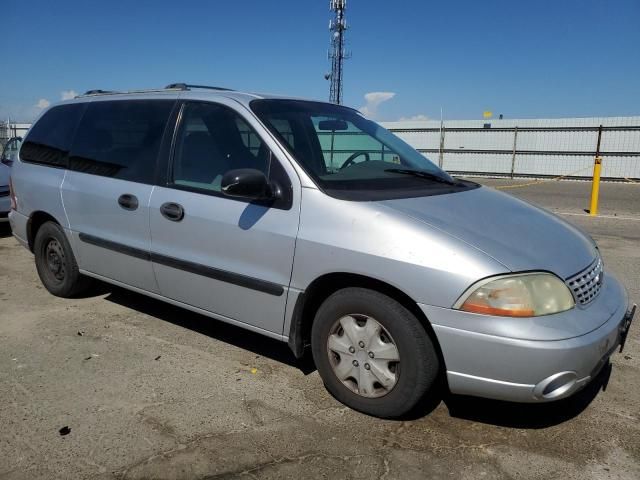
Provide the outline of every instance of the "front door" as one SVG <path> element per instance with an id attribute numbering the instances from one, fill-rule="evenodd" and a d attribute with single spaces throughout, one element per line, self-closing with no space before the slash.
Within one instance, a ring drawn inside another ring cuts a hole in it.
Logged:
<path id="1" fill-rule="evenodd" d="M 241 322 L 263 331 L 281 336 L 299 218 L 298 204 L 299 194 L 292 186 L 292 167 L 285 168 L 272 153 L 273 149 L 255 132 L 259 125 L 252 119 L 241 116 L 235 109 L 219 103 L 187 102 L 183 108 L 174 147 L 173 161 L 164 187 L 155 187 L 150 202 L 151 250 L 152 262 L 161 293 L 167 297 L 216 314 L 232 322 Z M 285 197 L 272 205 L 235 199 L 223 195 L 220 184 L 223 173 L 236 168 L 259 169 L 280 185 Z"/>

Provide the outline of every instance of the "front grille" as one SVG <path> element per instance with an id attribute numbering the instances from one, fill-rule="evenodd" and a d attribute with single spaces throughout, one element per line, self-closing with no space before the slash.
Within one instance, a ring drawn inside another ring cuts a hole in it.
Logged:
<path id="1" fill-rule="evenodd" d="M 603 281 L 604 272 L 601 258 L 599 256 L 588 268 L 568 279 L 566 283 L 573 292 L 576 302 L 581 305 L 585 305 L 593 301 L 600 291 Z"/>
<path id="2" fill-rule="evenodd" d="M 10 192 L 9 191 L 8 187 L 0 187 L 0 197 L 8 196 Z"/>

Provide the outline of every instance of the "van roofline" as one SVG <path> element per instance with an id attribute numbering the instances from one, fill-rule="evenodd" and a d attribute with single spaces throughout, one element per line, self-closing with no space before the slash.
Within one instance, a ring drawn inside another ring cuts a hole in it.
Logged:
<path id="1" fill-rule="evenodd" d="M 73 98 L 79 100 L 91 98 L 97 98 L 109 96 L 139 96 L 165 94 L 186 94 L 190 97 L 197 96 L 201 96 L 204 98 L 212 96 L 222 96 L 239 100 L 251 101 L 249 99 L 285 99 L 294 100 L 317 101 L 322 102 L 322 100 L 317 100 L 276 94 L 249 92 L 236 90 L 224 87 L 178 83 L 172 83 L 163 88 L 138 89 L 118 91 L 98 89 L 91 89 L 82 94 L 76 96 Z"/>
<path id="2" fill-rule="evenodd" d="M 324 103 L 331 103 L 325 100 L 270 93 L 261 93 L 235 90 L 224 87 L 197 85 L 181 83 L 172 83 L 163 88 L 157 88 L 116 91 L 97 89 L 92 89 L 69 100 L 58 102 L 54 106 L 60 104 L 106 99 L 109 97 L 133 99 L 143 99 L 147 96 L 157 98 L 177 98 L 206 101 L 210 99 L 223 97 L 233 99 L 247 107 L 252 100 L 288 100 Z M 341 106 L 355 111 L 359 111 L 352 107 L 341 105 Z"/>
<path id="3" fill-rule="evenodd" d="M 183 91 L 195 89 L 202 89 L 220 91 L 233 91 L 232 89 L 214 86 L 198 85 L 183 83 L 172 83 L 161 89 L 145 89 L 122 91 L 117 91 L 97 89 L 92 89 L 87 91 L 83 94 L 75 96 L 78 98 L 89 96 L 113 95 L 124 94 L 132 94 L 155 93 L 169 91 Z"/>

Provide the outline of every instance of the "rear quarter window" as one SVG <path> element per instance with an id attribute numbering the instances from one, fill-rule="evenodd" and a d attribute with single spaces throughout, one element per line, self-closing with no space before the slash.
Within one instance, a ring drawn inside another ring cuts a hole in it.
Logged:
<path id="1" fill-rule="evenodd" d="M 20 158 L 23 162 L 39 164 L 62 168 L 67 168 L 70 148 L 75 130 L 82 115 L 85 105 L 81 103 L 56 106 L 47 111 L 36 123 L 29 132 L 20 151 Z"/>
<path id="2" fill-rule="evenodd" d="M 143 183 L 153 183 L 155 176 L 156 162 L 161 142 L 170 114 L 175 102 L 170 100 L 96 101 L 89 104 L 77 130 L 69 158 L 69 168 L 75 171 Z"/>

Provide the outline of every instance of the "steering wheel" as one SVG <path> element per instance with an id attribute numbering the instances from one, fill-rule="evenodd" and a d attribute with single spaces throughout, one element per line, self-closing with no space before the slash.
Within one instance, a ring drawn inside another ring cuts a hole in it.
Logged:
<path id="1" fill-rule="evenodd" d="M 362 155 L 366 156 L 364 161 L 370 161 L 370 157 L 368 152 L 360 151 L 358 151 L 349 156 L 339 169 L 340 170 L 344 169 L 347 167 L 351 166 L 354 162 L 355 159 L 360 156 Z"/>

